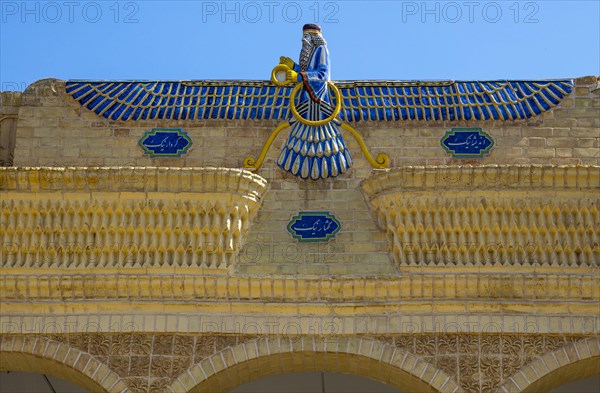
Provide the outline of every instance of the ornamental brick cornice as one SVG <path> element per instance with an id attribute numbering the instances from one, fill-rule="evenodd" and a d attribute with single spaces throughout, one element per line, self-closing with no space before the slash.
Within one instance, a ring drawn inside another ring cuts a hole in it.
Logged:
<path id="1" fill-rule="evenodd" d="M 28 193 L 53 192 L 137 192 L 152 193 L 156 192 L 169 193 L 227 193 L 239 196 L 253 202 L 259 202 L 266 191 L 267 181 L 263 178 L 248 171 L 239 169 L 208 167 L 204 168 L 154 167 L 137 167 L 120 166 L 116 167 L 12 167 L 0 168 L 0 192 L 24 192 Z"/>
<path id="2" fill-rule="evenodd" d="M 259 207 L 266 188 L 266 180 L 243 170 L 217 168 L 83 167 L 41 168 L 1 168 L 0 173 L 0 189 L 3 193 L 0 209 L 2 213 L 0 236 L 2 240 L 2 268 L 62 268 L 71 269 L 94 268 L 189 266 L 208 268 L 228 268 L 241 248 L 243 239 Z"/>
<path id="3" fill-rule="evenodd" d="M 532 266 L 597 267 L 600 254 L 600 216 L 598 206 L 598 194 L 600 190 L 600 166 L 581 166 L 552 167 L 548 166 L 483 166 L 478 167 L 405 167 L 374 175 L 361 183 L 379 228 L 387 233 L 394 260 L 400 266 Z"/>
<path id="4" fill-rule="evenodd" d="M 407 166 L 386 170 L 374 170 L 375 174 L 361 182 L 361 187 L 370 201 L 374 201 L 378 198 L 390 194 L 408 191 L 454 191 L 495 190 L 507 192 L 520 190 L 525 191 L 537 191 L 546 190 L 565 191 L 569 190 L 597 192 L 600 188 L 600 166 L 555 166 L 533 165 L 490 165 L 468 166 L 456 165 L 454 166 Z"/>
<path id="5" fill-rule="evenodd" d="M 169 268 L 156 267 L 152 268 L 104 269 L 94 271 L 67 269 L 4 269 L 0 287 L 2 300 L 13 302 L 83 300 L 119 300 L 136 301 L 155 300 L 194 301 L 266 302 L 270 303 L 289 302 L 313 303 L 312 312 L 325 315 L 330 305 L 342 306 L 346 305 L 377 308 L 403 306 L 402 302 L 423 302 L 423 307 L 442 306 L 431 302 L 454 301 L 460 303 L 470 300 L 497 303 L 489 310 L 503 311 L 502 303 L 507 302 L 518 308 L 518 304 L 530 304 L 534 298 L 538 304 L 544 303 L 558 311 L 562 307 L 552 304 L 577 299 L 585 309 L 585 302 L 595 303 L 600 299 L 600 277 L 595 268 L 573 268 L 539 267 L 534 269 L 522 267 L 508 269 L 500 267 L 460 268 L 421 267 L 404 269 L 400 276 L 308 277 L 264 276 L 260 277 L 232 275 L 223 270 L 174 267 Z"/>

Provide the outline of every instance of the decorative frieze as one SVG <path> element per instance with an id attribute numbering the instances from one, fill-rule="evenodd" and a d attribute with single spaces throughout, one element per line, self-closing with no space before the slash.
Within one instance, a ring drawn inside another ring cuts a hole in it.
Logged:
<path id="1" fill-rule="evenodd" d="M 367 195 L 379 227 L 387 233 L 393 257 L 399 266 L 481 266 L 485 265 L 536 266 L 597 266 L 600 259 L 600 215 L 598 207 L 598 193 L 600 189 L 600 167 L 499 167 L 466 168 L 436 167 L 404 168 L 376 175 L 362 182 L 362 186 Z"/>
<path id="2" fill-rule="evenodd" d="M 600 342 L 597 338 L 583 335 L 567 336 L 536 334 L 458 334 L 452 333 L 430 334 L 378 335 L 322 337 L 316 336 L 268 336 L 209 334 L 202 335 L 158 334 L 131 333 L 99 333 L 24 335 L 0 335 L 0 352 L 6 360 L 0 366 L 1 370 L 19 370 L 26 367 L 19 356 L 23 354 L 31 354 L 80 371 L 87 382 L 96 383 L 109 391 L 122 391 L 111 387 L 118 385 L 126 386 L 130 392 L 201 391 L 226 391 L 243 383 L 279 370 L 293 372 L 320 370 L 343 371 L 366 376 L 394 386 L 399 386 L 449 392 L 494 392 L 521 391 L 513 386 L 535 385 L 543 381 L 548 389 L 577 377 L 552 378 L 551 372 L 561 366 L 592 362 L 600 356 Z M 273 363 L 270 367 L 258 367 L 249 379 L 239 372 L 241 367 L 252 367 L 255 361 Z M 592 367 L 579 376 L 594 375 Z M 372 361 L 376 361 L 373 367 L 361 367 Z M 406 379 L 406 373 L 411 374 L 413 379 Z M 66 353 L 79 355 L 71 358 Z M 289 358 L 296 361 L 288 365 Z"/>
<path id="3" fill-rule="evenodd" d="M 0 188 L 5 192 L 0 205 L 2 220 L 0 235 L 2 242 L 2 268 L 70 268 L 179 266 L 221 268 L 229 267 L 239 251 L 248 228 L 259 207 L 261 198 L 266 189 L 266 180 L 241 170 L 210 168 L 177 169 L 140 168 L 2 168 Z M 123 177 L 133 175 L 131 184 Z"/>
<path id="4" fill-rule="evenodd" d="M 528 303 L 535 298 L 537 302 L 550 301 L 549 308 L 555 307 L 554 302 L 578 301 L 568 310 L 573 311 L 579 306 L 585 307 L 585 302 L 595 305 L 600 298 L 600 278 L 595 268 L 582 268 L 538 267 L 535 272 L 522 268 L 486 267 L 485 271 L 476 271 L 457 267 L 455 271 L 426 266 L 422 267 L 404 267 L 402 276 L 382 277 L 353 276 L 330 279 L 278 276 L 249 277 L 227 275 L 220 271 L 200 270 L 181 267 L 170 267 L 167 271 L 160 267 L 142 270 L 133 268 L 125 272 L 113 269 L 92 272 L 58 269 L 5 269 L 0 281 L 0 294 L 5 301 L 17 302 L 50 301 L 106 299 L 149 300 L 176 300 L 184 302 L 203 300 L 211 302 L 241 301 L 264 302 L 275 305 L 283 300 L 295 303 L 319 301 L 311 307 L 313 313 L 321 308 L 326 315 L 333 305 L 343 307 L 348 301 L 353 305 L 372 306 L 374 313 L 378 310 L 374 303 L 401 308 L 403 300 L 423 301 L 420 311 L 432 309 L 431 301 L 454 300 L 461 303 L 469 299 L 491 299 L 501 312 L 501 302 L 518 300 Z M 8 314 L 10 303 L 5 303 L 4 315 Z M 437 303 L 434 308 L 439 312 L 443 309 Z M 289 312 L 296 313 L 296 307 L 290 307 Z M 496 308 L 486 308 L 488 313 Z"/>

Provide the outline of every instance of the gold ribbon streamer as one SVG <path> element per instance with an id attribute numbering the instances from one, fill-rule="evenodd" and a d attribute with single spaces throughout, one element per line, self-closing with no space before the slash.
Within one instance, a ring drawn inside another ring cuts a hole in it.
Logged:
<path id="1" fill-rule="evenodd" d="M 376 160 L 374 160 L 369 151 L 360 134 L 353 128 L 346 123 L 342 123 L 341 128 L 351 133 L 355 139 L 358 143 L 361 150 L 366 158 L 373 167 L 377 169 L 383 169 L 389 167 L 390 159 L 386 154 L 382 153 L 377 156 Z"/>
<path id="2" fill-rule="evenodd" d="M 263 147 L 259 156 L 257 160 L 252 157 L 246 157 L 243 161 L 243 167 L 251 170 L 255 170 L 259 169 L 262 165 L 269 149 L 275 139 L 282 130 L 291 124 L 287 122 L 279 125 L 270 135 Z"/>

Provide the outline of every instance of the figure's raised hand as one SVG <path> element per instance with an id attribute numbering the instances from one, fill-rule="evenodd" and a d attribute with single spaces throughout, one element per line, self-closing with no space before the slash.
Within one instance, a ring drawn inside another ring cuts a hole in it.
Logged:
<path id="1" fill-rule="evenodd" d="M 281 56 L 280 59 L 280 64 L 283 64 L 287 66 L 291 69 L 293 69 L 295 64 L 293 60 L 291 58 L 283 56 Z"/>
<path id="2" fill-rule="evenodd" d="M 286 72 L 286 79 L 289 81 L 293 82 L 297 82 L 298 80 L 298 73 L 291 69 Z"/>

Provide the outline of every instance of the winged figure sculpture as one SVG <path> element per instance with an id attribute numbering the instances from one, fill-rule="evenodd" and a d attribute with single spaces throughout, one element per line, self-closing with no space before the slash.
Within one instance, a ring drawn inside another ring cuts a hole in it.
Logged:
<path id="1" fill-rule="evenodd" d="M 385 154 L 372 159 L 365 148 L 359 133 L 349 125 L 369 121 L 408 122 L 417 121 L 461 121 L 520 120 L 536 116 L 550 109 L 572 92 L 573 80 L 548 80 L 526 81 L 517 80 L 475 81 L 330 81 L 330 67 L 329 54 L 319 26 L 310 24 L 303 27 L 303 46 L 298 64 L 286 57 L 281 57 L 279 65 L 273 69 L 271 81 L 101 81 L 71 80 L 66 83 L 66 91 L 84 107 L 107 119 L 114 121 L 232 119 L 253 121 L 280 120 L 285 122 L 274 131 L 266 147 L 270 145 L 277 133 L 289 126 L 291 130 L 278 159 L 278 166 L 301 178 L 314 180 L 338 176 L 348 170 L 352 164 L 352 158 L 342 137 L 341 129 L 351 132 L 372 165 L 384 168 L 388 163 Z M 259 167 L 267 152 L 264 148 L 258 160 L 248 158 L 243 165 L 251 169 Z"/>

